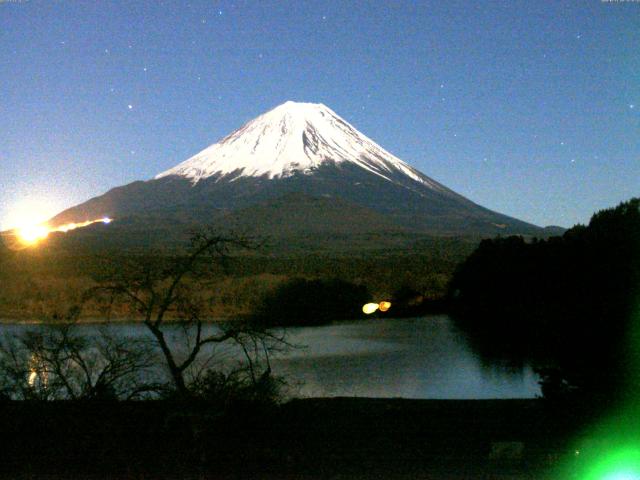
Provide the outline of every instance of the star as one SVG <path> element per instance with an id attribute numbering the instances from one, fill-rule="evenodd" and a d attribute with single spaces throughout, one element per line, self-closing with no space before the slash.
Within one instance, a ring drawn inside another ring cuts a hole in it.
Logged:
<path id="1" fill-rule="evenodd" d="M 581 39 L 581 34 L 577 34 L 576 37 L 576 39 Z"/>
<path id="2" fill-rule="evenodd" d="M 564 146 L 565 144 L 564 140 L 563 142 L 562 140 L 560 143 L 561 146 Z"/>
<path id="3" fill-rule="evenodd" d="M 105 54 L 110 54 L 110 53 L 109 49 L 106 49 L 104 50 Z"/>
<path id="4" fill-rule="evenodd" d="M 571 159 L 571 161 L 570 161 L 572 164 L 575 163 L 575 159 Z"/>
<path id="5" fill-rule="evenodd" d="M 219 17 L 220 16 L 223 14 L 222 10 L 219 10 L 218 13 Z"/>
<path id="6" fill-rule="evenodd" d="M 322 18 L 323 22 L 324 21 L 327 19 L 326 15 L 323 15 Z"/>
<path id="7" fill-rule="evenodd" d="M 133 105 L 132 104 L 128 104 L 128 106 L 127 106 L 129 110 L 132 110 L 133 109 Z"/>
<path id="8" fill-rule="evenodd" d="M 635 105 L 633 104 L 629 104 L 629 109 L 634 109 L 635 107 Z"/>
<path id="9" fill-rule="evenodd" d="M 143 71 L 146 72 L 147 71 L 147 67 L 143 67 Z"/>

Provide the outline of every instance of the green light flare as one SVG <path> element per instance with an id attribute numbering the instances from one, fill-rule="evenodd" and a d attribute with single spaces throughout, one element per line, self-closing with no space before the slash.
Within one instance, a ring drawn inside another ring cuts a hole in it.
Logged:
<path id="1" fill-rule="evenodd" d="M 606 476 L 605 475 L 604 480 L 640 480 L 640 476 L 632 472 L 615 472 Z"/>
<path id="2" fill-rule="evenodd" d="M 578 477 L 581 480 L 640 480 L 640 449 L 635 447 L 620 447 L 604 453 L 600 458 L 593 458 L 594 455 L 591 456 L 593 461 L 585 466 L 585 475 Z"/>

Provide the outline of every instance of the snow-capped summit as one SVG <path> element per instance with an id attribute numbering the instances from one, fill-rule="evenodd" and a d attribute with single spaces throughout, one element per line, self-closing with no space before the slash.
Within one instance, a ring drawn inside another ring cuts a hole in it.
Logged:
<path id="1" fill-rule="evenodd" d="M 189 178 L 193 184 L 213 176 L 234 180 L 241 177 L 287 178 L 297 172 L 308 175 L 325 162 L 341 163 L 350 162 L 391 182 L 400 173 L 431 188 L 440 189 L 439 185 L 381 147 L 360 132 L 325 105 L 288 101 L 257 117 L 229 135 L 173 168 L 156 175 L 156 179 L 173 175 Z"/>
<path id="2" fill-rule="evenodd" d="M 369 238 L 378 249 L 383 238 L 393 246 L 396 234 L 407 235 L 409 231 L 423 234 L 452 235 L 541 234 L 538 227 L 483 208 L 425 175 L 385 150 L 360 132 L 324 104 L 286 102 L 249 122 L 223 139 L 183 162 L 147 181 L 138 181 L 119 187 L 63 212 L 50 220 L 52 226 L 106 217 L 117 219 L 109 232 L 122 228 L 136 239 L 153 237 L 159 245 L 200 225 L 224 229 L 233 226 L 246 226 L 261 235 L 295 238 L 357 238 Z M 113 233 L 115 239 L 126 236 Z"/>

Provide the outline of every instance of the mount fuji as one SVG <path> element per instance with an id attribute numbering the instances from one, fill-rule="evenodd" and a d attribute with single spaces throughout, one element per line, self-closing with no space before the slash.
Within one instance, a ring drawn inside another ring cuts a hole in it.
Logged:
<path id="1" fill-rule="evenodd" d="M 224 178 L 230 181 L 243 177 L 265 177 L 269 179 L 290 177 L 296 173 L 312 174 L 326 163 L 341 164 L 349 162 L 392 183 L 401 181 L 403 176 L 437 190 L 446 191 L 443 187 L 420 173 L 373 142 L 323 104 L 299 103 L 288 101 L 248 123 L 220 141 L 173 168 L 156 176 L 157 179 L 173 175 L 189 178 L 194 184 L 211 177 Z"/>
<path id="2" fill-rule="evenodd" d="M 325 105 L 289 101 L 261 115 L 185 161 L 147 181 L 138 181 L 119 187 L 59 214 L 49 222 L 54 225 L 105 217 L 117 219 L 114 224 L 141 238 L 154 238 L 159 241 L 196 226 L 206 224 L 227 228 L 233 226 L 277 236 L 322 236 L 407 233 L 488 236 L 500 234 L 544 235 L 544 229 L 490 210 L 476 204 L 425 175 L 385 150 L 360 132 Z"/>

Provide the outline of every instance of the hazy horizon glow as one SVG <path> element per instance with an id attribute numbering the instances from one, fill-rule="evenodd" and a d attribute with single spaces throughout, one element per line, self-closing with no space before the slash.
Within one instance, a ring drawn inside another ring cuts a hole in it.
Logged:
<path id="1" fill-rule="evenodd" d="M 151 178 L 181 162 L 257 116 L 287 100 L 324 103 L 381 146 L 429 176 L 480 205 L 535 224 L 568 226 L 587 222 L 593 212 L 640 194 L 640 3 L 593 0 L 548 2 L 510 1 L 391 2 L 173 1 L 52 2 L 43 0 L 0 2 L 0 83 L 2 87 L 0 149 L 0 229 L 9 224 L 17 203 L 44 202 L 49 216 L 122 184 Z"/>
<path id="2" fill-rule="evenodd" d="M 70 223 L 54 226 L 50 225 L 48 222 L 28 221 L 28 217 L 24 217 L 22 224 L 14 227 L 8 231 L 2 232 L 2 238 L 0 238 L 7 247 L 13 250 L 21 250 L 27 248 L 39 246 L 44 241 L 53 233 L 65 233 L 99 223 L 107 225 L 113 222 L 113 219 L 109 217 L 75 223 Z"/>

